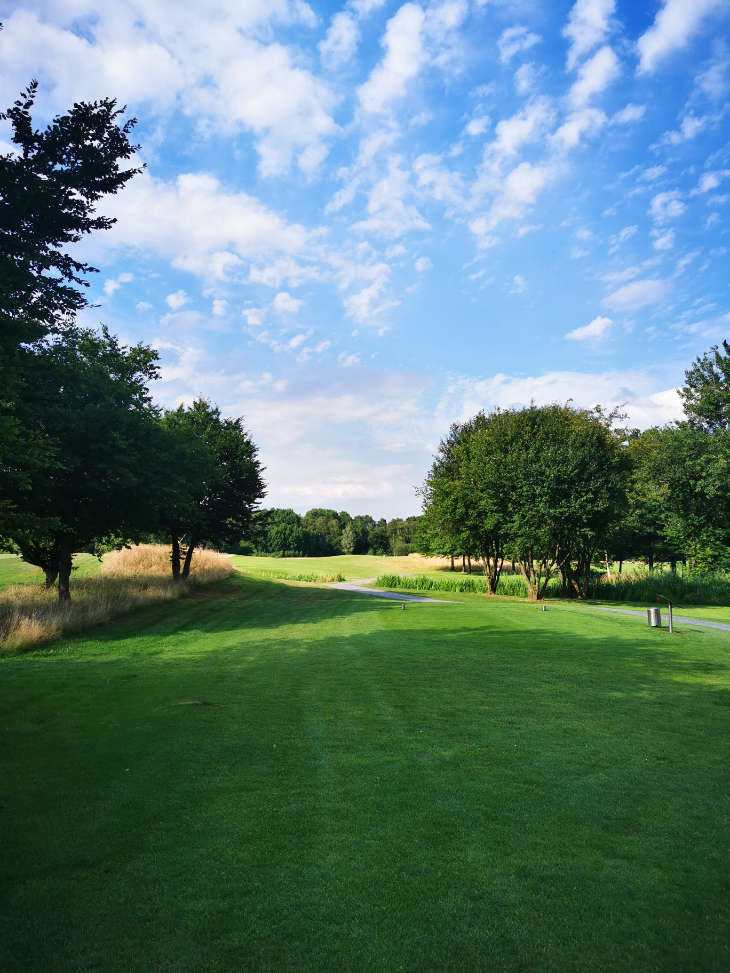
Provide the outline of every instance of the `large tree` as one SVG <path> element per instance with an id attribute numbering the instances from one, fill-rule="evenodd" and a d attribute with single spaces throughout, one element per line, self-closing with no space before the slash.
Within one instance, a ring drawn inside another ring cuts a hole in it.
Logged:
<path id="1" fill-rule="evenodd" d="M 172 547 L 172 575 L 176 580 L 188 578 L 194 551 L 203 541 L 221 546 L 238 542 L 251 533 L 253 513 L 265 490 L 257 448 L 244 428 L 242 418 L 224 418 L 217 407 L 202 399 L 165 413 L 162 422 L 174 463 L 169 470 L 169 489 L 160 504 L 160 521 L 170 536 Z"/>
<path id="2" fill-rule="evenodd" d="M 18 499 L 23 515 L 15 517 L 6 537 L 28 562 L 42 566 L 49 582 L 57 575 L 60 600 L 70 599 L 69 583 L 74 552 L 88 548 L 101 538 L 113 533 L 130 539 L 155 525 L 155 471 L 162 439 L 157 412 L 151 402 L 147 384 L 157 376 L 157 353 L 145 345 L 125 347 L 104 328 L 101 333 L 70 326 L 60 337 L 44 341 L 35 348 L 34 384 L 25 387 L 18 407 L 22 425 L 45 443 L 44 468 L 30 471 L 30 493 Z"/>
<path id="3" fill-rule="evenodd" d="M 551 577 L 561 571 L 567 593 L 585 595 L 591 560 L 624 502 L 624 460 L 618 436 L 611 431 L 611 419 L 598 410 L 592 412 L 556 405 L 477 414 L 471 421 L 453 426 L 436 459 L 424 487 L 427 521 L 439 526 L 451 548 L 468 548 L 482 560 L 490 592 L 496 592 L 506 552 L 518 562 L 531 598 L 541 598 Z"/>
<path id="4" fill-rule="evenodd" d="M 92 232 L 109 228 L 115 220 L 95 213 L 98 200 L 117 192 L 140 170 L 127 164 L 138 148 L 129 139 L 135 120 L 122 121 L 123 111 L 113 99 L 78 103 L 41 130 L 35 128 L 31 114 L 38 86 L 34 80 L 11 107 L 0 114 L 0 119 L 10 123 L 13 149 L 0 154 L 0 484 L 0 535 L 23 520 L 23 505 L 39 472 L 51 460 L 46 451 L 47 442 L 34 428 L 23 425 L 20 406 L 27 387 L 37 385 L 35 343 L 69 325 L 86 303 L 87 275 L 96 269 L 73 255 L 69 248 Z"/>

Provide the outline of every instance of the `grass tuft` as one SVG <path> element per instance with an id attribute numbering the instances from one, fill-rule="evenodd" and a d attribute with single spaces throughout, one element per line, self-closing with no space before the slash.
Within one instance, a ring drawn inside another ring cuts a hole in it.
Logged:
<path id="1" fill-rule="evenodd" d="M 113 552 L 104 557 L 99 575 L 72 581 L 72 602 L 59 604 L 56 590 L 28 584 L 13 585 L 0 591 L 0 653 L 12 653 L 30 650 L 63 634 L 83 630 L 148 604 L 176 599 L 198 586 L 222 581 L 232 573 L 233 569 L 229 558 L 213 550 L 195 551 L 189 581 L 176 583 L 171 579 L 169 549 L 163 545 L 141 545 Z"/>

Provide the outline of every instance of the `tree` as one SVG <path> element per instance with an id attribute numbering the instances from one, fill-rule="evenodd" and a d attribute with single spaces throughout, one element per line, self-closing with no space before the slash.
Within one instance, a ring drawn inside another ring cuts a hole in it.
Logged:
<path id="1" fill-rule="evenodd" d="M 67 113 L 56 117 L 43 131 L 34 130 L 31 113 L 39 84 L 33 80 L 12 107 L 0 114 L 0 119 L 11 122 L 12 141 L 18 150 L 0 155 L 0 338 L 4 351 L 17 349 L 19 344 L 33 341 L 58 330 L 88 304 L 80 288 L 89 287 L 85 277 L 96 269 L 71 255 L 67 248 L 89 233 L 111 227 L 115 219 L 95 214 L 95 206 L 101 198 L 118 192 L 141 168 L 121 167 L 139 148 L 128 140 L 137 119 L 119 123 L 126 108 L 118 108 L 115 99 L 76 103 Z"/>
<path id="2" fill-rule="evenodd" d="M 701 357 L 697 358 L 689 370 L 685 372 L 686 385 L 679 391 L 690 426 L 714 433 L 730 431 L 730 344 L 724 339 L 721 351 L 716 344 Z"/>
<path id="3" fill-rule="evenodd" d="M 591 412 L 558 405 L 533 407 L 479 414 L 466 423 L 453 425 L 436 458 L 424 487 L 427 523 L 440 529 L 452 553 L 474 553 L 482 560 L 490 594 L 497 590 L 506 551 L 517 559 L 531 599 L 542 598 L 550 578 L 559 570 L 563 576 L 566 593 L 586 595 L 591 558 L 623 504 L 625 463 L 618 438 L 611 430 L 611 419 L 598 410 Z"/>
<path id="4" fill-rule="evenodd" d="M 160 507 L 160 521 L 170 535 L 172 546 L 172 575 L 175 580 L 185 579 L 189 576 L 193 552 L 203 541 L 221 546 L 239 541 L 251 531 L 253 512 L 265 489 L 257 448 L 243 427 L 243 420 L 223 418 L 218 408 L 203 400 L 197 400 L 188 408 L 181 406 L 176 410 L 166 412 L 162 420 L 162 426 L 177 456 L 169 494 Z"/>
<path id="5" fill-rule="evenodd" d="M 136 119 L 120 122 L 123 112 L 113 99 L 75 104 L 70 111 L 55 118 L 42 132 L 34 129 L 31 114 L 38 84 L 34 80 L 11 108 L 0 114 L 0 118 L 11 123 L 14 151 L 0 154 L 0 475 L 0 534 L 7 535 L 11 520 L 15 522 L 37 476 L 51 459 L 46 452 L 47 441 L 32 427 L 23 426 L 18 405 L 27 388 L 38 384 L 34 343 L 67 327 L 87 302 L 82 289 L 88 285 L 85 277 L 96 269 L 69 254 L 68 247 L 93 231 L 107 229 L 116 221 L 94 213 L 99 199 L 119 191 L 140 169 L 123 166 L 138 150 L 129 138 Z"/>
<path id="6" fill-rule="evenodd" d="M 154 471 L 160 444 L 157 410 L 152 406 L 147 384 L 157 376 L 157 353 L 142 344 L 126 348 L 104 328 L 101 333 L 70 326 L 61 337 L 38 344 L 35 350 L 35 383 L 24 388 L 18 411 L 23 426 L 45 442 L 45 463 L 43 469 L 29 471 L 30 492 L 18 501 L 23 511 L 10 526 L 9 539 L 27 561 L 42 566 L 49 584 L 57 575 L 59 600 L 69 600 L 73 552 L 91 547 L 100 537 L 114 533 L 131 539 L 154 524 Z"/>

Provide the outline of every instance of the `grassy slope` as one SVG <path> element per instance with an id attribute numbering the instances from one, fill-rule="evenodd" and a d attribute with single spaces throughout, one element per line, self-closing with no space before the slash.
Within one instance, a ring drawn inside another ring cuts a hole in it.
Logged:
<path id="1" fill-rule="evenodd" d="M 555 605 L 545 614 L 528 604 L 457 598 L 455 605 L 400 605 L 361 596 L 234 577 L 219 593 L 154 608 L 90 635 L 0 663 L 2 886 L 0 967 L 8 969 L 204 970 L 723 970 L 728 968 L 728 724 L 730 689 L 727 635 L 706 630 L 683 630 L 672 638 L 628 618 Z"/>
<path id="2" fill-rule="evenodd" d="M 246 573 L 279 570 L 286 574 L 308 573 L 329 574 L 340 573 L 348 579 L 359 579 L 372 578 L 385 573 L 413 574 L 418 573 L 442 573 L 434 569 L 432 560 L 416 556 L 402 557 L 367 555 L 341 555 L 339 556 L 308 558 L 275 558 L 252 556 L 233 556 L 233 562 L 238 569 Z"/>

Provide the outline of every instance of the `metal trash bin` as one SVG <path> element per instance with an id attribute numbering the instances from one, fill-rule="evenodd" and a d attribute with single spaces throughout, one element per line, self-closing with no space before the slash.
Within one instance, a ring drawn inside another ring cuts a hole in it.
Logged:
<path id="1" fill-rule="evenodd" d="M 661 617 L 660 608 L 654 607 L 647 609 L 648 618 L 648 622 L 649 626 L 654 627 L 661 627 Z"/>

